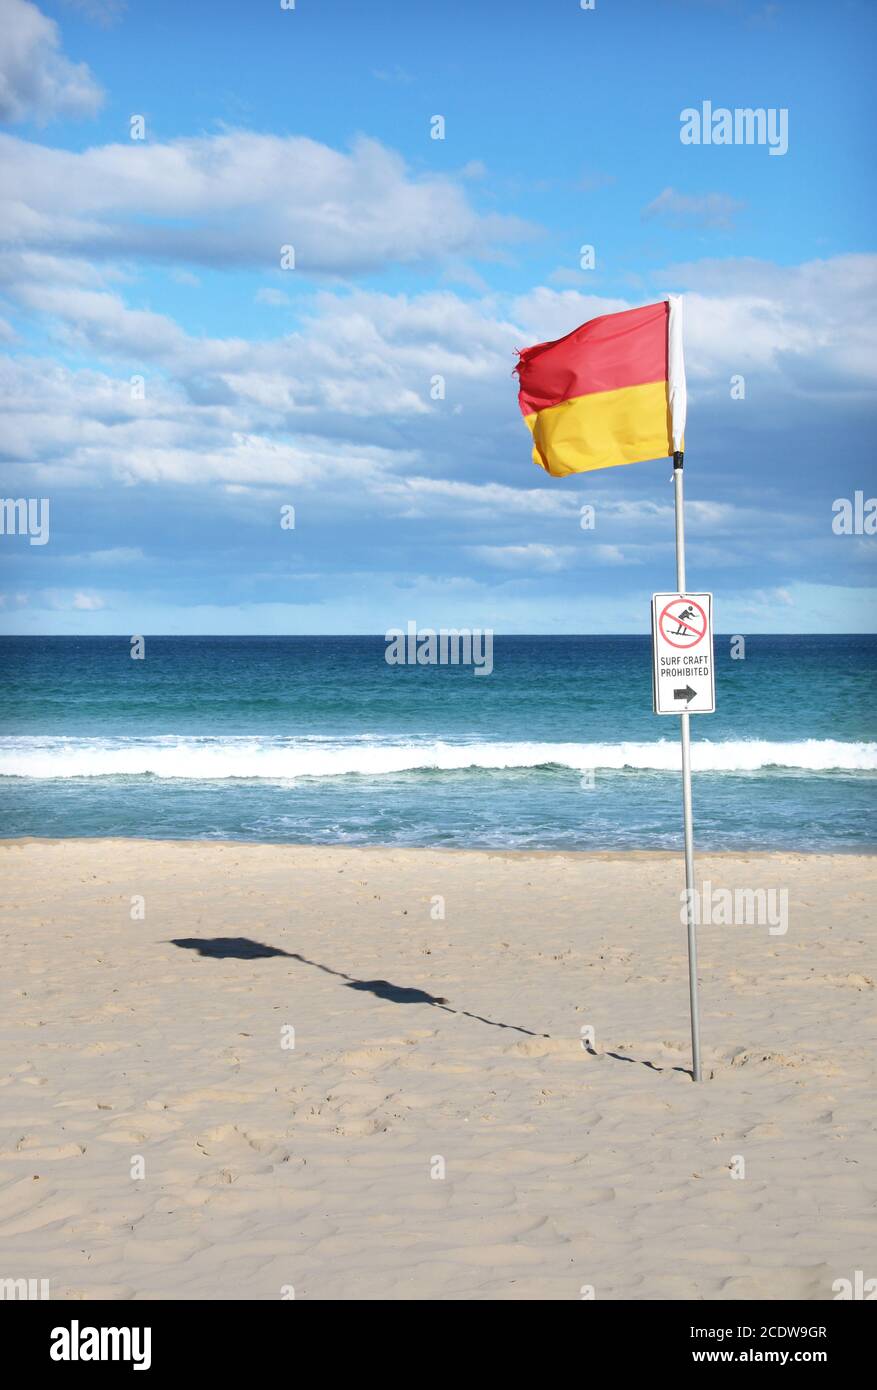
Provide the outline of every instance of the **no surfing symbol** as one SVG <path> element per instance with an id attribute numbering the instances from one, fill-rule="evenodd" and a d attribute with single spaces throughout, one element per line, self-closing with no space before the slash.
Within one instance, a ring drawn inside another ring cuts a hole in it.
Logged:
<path id="1" fill-rule="evenodd" d="M 704 637 L 709 627 L 707 615 L 702 606 L 691 598 L 676 598 L 665 606 L 659 616 L 659 630 L 663 638 L 673 647 L 683 649 L 695 647 Z"/>
<path id="2" fill-rule="evenodd" d="M 682 594 L 677 592 L 652 595 L 653 673 L 653 707 L 656 714 L 709 713 L 715 711 L 715 696 L 712 621 L 712 595 L 708 593 Z"/>

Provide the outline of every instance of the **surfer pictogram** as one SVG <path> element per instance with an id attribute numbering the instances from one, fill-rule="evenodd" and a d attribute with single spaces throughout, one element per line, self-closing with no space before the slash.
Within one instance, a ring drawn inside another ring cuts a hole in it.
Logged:
<path id="1" fill-rule="evenodd" d="M 686 624 L 686 620 L 693 619 L 695 615 L 694 609 L 691 605 L 687 605 L 681 613 L 674 615 L 678 625 L 675 635 L 687 636 L 690 630 Z"/>
<path id="2" fill-rule="evenodd" d="M 685 649 L 696 646 L 705 636 L 708 626 L 706 614 L 703 608 L 694 600 L 679 598 L 666 604 L 660 614 L 659 625 L 661 635 L 672 647 Z"/>

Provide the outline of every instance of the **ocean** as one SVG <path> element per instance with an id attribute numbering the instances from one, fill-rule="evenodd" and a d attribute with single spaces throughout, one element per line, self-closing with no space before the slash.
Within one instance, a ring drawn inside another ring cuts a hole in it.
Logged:
<path id="1" fill-rule="evenodd" d="M 678 720 L 652 715 L 650 639 L 644 636 L 497 636 L 491 675 L 477 676 L 472 667 L 388 665 L 384 637 L 145 637 L 145 659 L 132 660 L 129 637 L 3 637 L 0 757 L 0 833 L 4 836 L 107 836 L 514 849 L 676 849 L 682 843 Z M 877 636 L 749 636 L 744 659 L 732 659 L 730 637 L 716 637 L 717 712 L 692 718 L 696 846 L 706 849 L 873 850 L 877 796 Z"/>

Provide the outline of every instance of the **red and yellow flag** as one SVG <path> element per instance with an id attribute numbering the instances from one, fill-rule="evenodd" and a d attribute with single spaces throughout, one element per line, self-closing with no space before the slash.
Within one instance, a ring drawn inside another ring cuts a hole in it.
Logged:
<path id="1" fill-rule="evenodd" d="M 534 438 L 533 460 L 552 475 L 558 476 L 669 456 L 683 448 L 685 385 L 682 359 L 680 302 L 674 299 L 589 320 L 565 337 L 522 350 L 517 366 L 520 407 Z"/>

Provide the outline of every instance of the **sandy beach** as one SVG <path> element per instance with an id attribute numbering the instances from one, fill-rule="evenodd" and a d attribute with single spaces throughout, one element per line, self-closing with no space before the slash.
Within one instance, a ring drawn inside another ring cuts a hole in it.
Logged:
<path id="1" fill-rule="evenodd" d="M 0 1277 L 49 1279 L 52 1298 L 448 1299 L 718 1298 L 831 1300 L 833 1281 L 875 1272 L 874 1003 L 873 895 L 877 859 L 850 855 L 702 855 L 698 875 L 726 888 L 788 888 L 788 931 L 772 935 L 767 926 L 702 926 L 700 937 L 705 1084 L 690 1080 L 685 931 L 679 919 L 680 856 L 663 854 L 528 854 L 116 840 L 7 841 L 0 850 L 5 889 L 0 1136 Z"/>

